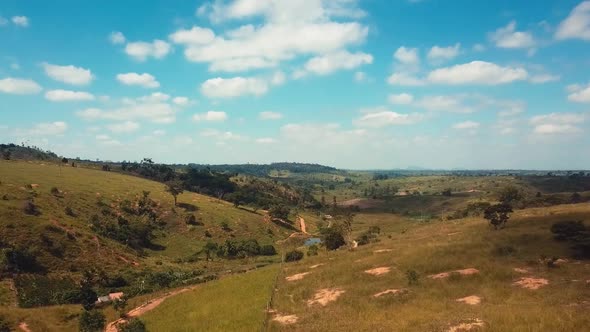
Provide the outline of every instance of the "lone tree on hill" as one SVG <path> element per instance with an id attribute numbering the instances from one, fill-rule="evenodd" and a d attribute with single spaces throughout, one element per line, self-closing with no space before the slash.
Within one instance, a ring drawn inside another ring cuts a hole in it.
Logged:
<path id="1" fill-rule="evenodd" d="M 166 191 L 171 194 L 174 198 L 174 206 L 177 206 L 177 196 L 183 193 L 184 190 L 181 183 L 177 181 L 171 181 L 166 184 Z"/>
<path id="2" fill-rule="evenodd" d="M 289 207 L 285 205 L 281 204 L 279 204 L 272 206 L 269 210 L 269 215 L 274 219 L 280 219 L 286 221 L 288 220 L 290 212 L 291 212 Z"/>
<path id="3" fill-rule="evenodd" d="M 492 205 L 485 209 L 484 214 L 484 218 L 488 220 L 490 224 L 497 230 L 498 229 L 504 228 L 506 223 L 510 218 L 509 214 L 513 212 L 512 208 L 509 204 L 503 203 Z"/>

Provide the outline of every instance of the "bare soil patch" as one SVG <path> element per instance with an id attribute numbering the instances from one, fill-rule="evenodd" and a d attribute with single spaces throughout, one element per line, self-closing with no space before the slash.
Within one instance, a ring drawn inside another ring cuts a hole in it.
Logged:
<path id="1" fill-rule="evenodd" d="M 480 273 L 478 272 L 480 271 L 474 268 L 466 268 L 468 269 L 463 269 L 446 272 L 438 273 L 440 274 L 429 275 L 428 278 L 433 279 L 443 279 L 447 278 L 453 274 L 458 274 L 463 276 L 467 276 L 476 274 Z"/>
<path id="2" fill-rule="evenodd" d="M 524 268 L 514 268 L 513 271 L 518 273 L 525 274 L 530 273 L 530 271 L 528 269 Z"/>
<path id="3" fill-rule="evenodd" d="M 380 267 L 372 269 L 363 271 L 368 274 L 370 274 L 376 276 L 378 276 L 389 273 L 391 270 L 391 268 L 389 267 Z"/>
<path id="4" fill-rule="evenodd" d="M 314 294 L 314 298 L 308 301 L 308 306 L 313 306 L 314 304 L 318 304 L 322 306 L 326 306 L 328 304 L 337 300 L 341 295 L 345 293 L 345 291 L 339 288 L 334 288 L 330 289 L 323 289 L 319 290 Z"/>
<path id="5" fill-rule="evenodd" d="M 390 252 L 394 250 L 392 249 L 381 249 L 373 251 L 375 253 L 379 253 Z"/>
<path id="6" fill-rule="evenodd" d="M 458 302 L 462 302 L 466 304 L 473 305 L 477 305 L 481 303 L 481 297 L 474 295 L 470 295 L 472 296 L 469 296 L 455 300 Z"/>
<path id="7" fill-rule="evenodd" d="M 272 320 L 284 325 L 287 325 L 294 324 L 298 321 L 298 317 L 295 315 L 284 315 L 276 314 L 273 318 Z"/>
<path id="8" fill-rule="evenodd" d="M 449 328 L 448 332 L 454 332 L 471 331 L 479 329 L 477 328 L 482 328 L 484 327 L 484 323 L 481 319 L 477 318 L 473 319 L 468 322 L 461 323 L 457 325 L 453 326 Z"/>
<path id="9" fill-rule="evenodd" d="M 21 331 L 26 332 L 31 332 L 33 331 L 29 328 L 27 323 L 25 322 L 21 322 L 18 326 Z"/>
<path id="10" fill-rule="evenodd" d="M 310 274 L 312 272 L 303 272 L 305 273 L 301 273 L 289 276 L 285 278 L 288 281 L 295 281 L 303 279 L 306 275 Z"/>
<path id="11" fill-rule="evenodd" d="M 533 290 L 537 290 L 542 287 L 546 286 L 550 283 L 547 279 L 539 278 L 522 278 L 512 284 L 523 288 Z"/>
<path id="12" fill-rule="evenodd" d="M 374 294 L 373 297 L 377 298 L 382 296 L 389 295 L 400 295 L 408 293 L 408 290 L 404 289 L 390 289 Z"/>
<path id="13" fill-rule="evenodd" d="M 321 266 L 326 265 L 322 263 L 319 264 L 316 264 L 309 267 L 310 269 L 314 269 Z"/>

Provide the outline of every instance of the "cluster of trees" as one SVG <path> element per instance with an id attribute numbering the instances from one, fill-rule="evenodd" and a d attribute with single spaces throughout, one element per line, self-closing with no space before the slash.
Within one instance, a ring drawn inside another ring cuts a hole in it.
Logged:
<path id="1" fill-rule="evenodd" d="M 41 148 L 34 146 L 26 146 L 23 142 L 21 145 L 11 144 L 0 144 L 0 154 L 2 159 L 8 160 L 13 159 L 36 160 L 59 160 L 58 156 L 54 153 L 50 151 L 41 149 Z"/>
<path id="2" fill-rule="evenodd" d="M 101 235 L 125 244 L 134 249 L 140 251 L 144 248 L 148 248 L 153 247 L 154 231 L 164 225 L 159 218 L 159 213 L 157 209 L 157 203 L 149 197 L 150 192 L 144 191 L 139 199 L 133 202 L 125 200 L 120 203 L 120 209 L 126 214 L 117 214 L 110 210 L 110 208 L 103 203 L 102 216 L 96 214 L 91 216 L 90 223 L 92 230 Z"/>
<path id="3" fill-rule="evenodd" d="M 379 199 L 383 199 L 395 196 L 399 189 L 398 187 L 392 186 L 388 184 L 384 186 L 380 186 L 378 183 L 374 183 L 374 185 L 370 187 L 363 190 L 363 196 L 368 198 Z"/>
<path id="4" fill-rule="evenodd" d="M 268 209 L 275 205 L 280 205 L 312 207 L 318 207 L 319 202 L 317 202 L 312 194 L 312 190 L 308 188 L 295 188 L 287 183 L 282 182 L 257 179 L 249 179 L 248 181 L 239 185 L 233 192 L 225 197 L 226 200 L 233 202 L 235 206 L 246 205 L 264 209 Z"/>
<path id="5" fill-rule="evenodd" d="M 212 242 L 208 242 L 200 252 L 206 255 L 206 260 L 211 260 L 214 256 L 227 258 L 231 259 L 236 258 L 243 258 L 257 256 L 272 256 L 277 254 L 275 247 L 271 245 L 260 245 L 256 239 L 239 240 L 229 239 L 223 244 L 219 244 Z"/>
<path id="6" fill-rule="evenodd" d="M 317 164 L 297 163 L 287 163 L 258 164 L 225 165 L 200 165 L 192 164 L 188 166 L 199 168 L 208 168 L 215 171 L 220 172 L 251 175 L 259 177 L 268 177 L 270 172 L 275 170 L 282 171 L 287 171 L 293 173 L 332 173 L 338 170 L 335 168 Z"/>
<path id="7" fill-rule="evenodd" d="M 569 242 L 574 253 L 575 256 L 579 258 L 590 258 L 590 228 L 585 225 L 582 221 L 562 221 L 552 224 L 551 231 L 554 235 L 554 240 L 565 242 Z"/>

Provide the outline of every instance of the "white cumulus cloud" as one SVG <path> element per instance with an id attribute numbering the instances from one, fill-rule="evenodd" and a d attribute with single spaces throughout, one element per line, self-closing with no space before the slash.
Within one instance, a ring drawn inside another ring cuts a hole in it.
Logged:
<path id="1" fill-rule="evenodd" d="M 14 94 L 21 95 L 30 94 L 34 94 L 38 93 L 42 90 L 41 86 L 34 81 L 29 79 L 25 79 L 15 78 L 7 77 L 9 78 L 0 79 L 0 92 L 8 94 Z"/>
<path id="2" fill-rule="evenodd" d="M 86 85 L 92 82 L 94 76 L 91 71 L 91 70 L 71 65 L 64 65 L 66 66 L 43 63 L 42 66 L 47 76 L 57 81 L 73 85 Z"/>
<path id="3" fill-rule="evenodd" d="M 222 122 L 228 119 L 228 117 L 226 113 L 221 111 L 208 111 L 208 112 L 200 114 L 195 114 L 193 117 L 193 121 L 197 121 Z"/>
<path id="4" fill-rule="evenodd" d="M 126 42 L 126 38 L 122 32 L 114 31 L 109 35 L 109 39 L 111 43 L 115 45 L 119 44 L 123 44 Z"/>
<path id="5" fill-rule="evenodd" d="M 572 39 L 590 40 L 590 1 L 583 1 L 572 10 L 567 18 L 560 23 L 555 33 L 555 38 L 559 40 Z"/>
<path id="6" fill-rule="evenodd" d="M 129 133 L 137 131 L 140 127 L 141 126 L 137 123 L 132 121 L 126 121 L 126 122 L 111 124 L 106 126 L 111 132 L 116 133 Z"/>
<path id="7" fill-rule="evenodd" d="M 28 27 L 29 25 L 29 21 L 28 17 L 24 16 L 13 16 L 12 19 L 11 19 L 14 24 L 21 27 Z"/>
<path id="8" fill-rule="evenodd" d="M 430 72 L 427 78 L 429 82 L 439 84 L 448 84 L 453 85 L 468 84 L 495 85 L 504 84 L 527 79 L 528 73 L 524 68 L 518 67 L 504 67 L 493 63 L 482 61 L 472 61 L 472 62 L 434 70 Z"/>
<path id="9" fill-rule="evenodd" d="M 259 78 L 249 77 L 251 78 L 245 77 L 224 78 L 218 77 L 216 78 L 209 79 L 201 84 L 201 93 L 210 98 L 233 98 L 245 95 L 252 95 L 259 96 L 264 94 L 269 90 L 268 83 L 264 80 Z"/>
<path id="10" fill-rule="evenodd" d="M 460 52 L 461 45 L 458 43 L 452 46 L 443 47 L 436 45 L 432 47 L 429 51 L 427 55 L 428 60 L 433 63 L 437 63 L 450 60 L 458 56 Z"/>
<path id="11" fill-rule="evenodd" d="M 126 43 L 125 52 L 130 56 L 139 61 L 144 61 L 149 58 L 160 59 L 164 58 L 171 50 L 170 44 L 162 40 L 157 40 L 157 39 L 152 42 L 142 42 L 144 41 Z"/>
<path id="12" fill-rule="evenodd" d="M 499 28 L 494 32 L 490 34 L 490 39 L 494 42 L 496 46 L 500 48 L 515 49 L 525 49 L 534 48 L 536 44 L 535 40 L 531 32 L 516 31 L 516 21 L 511 21 L 507 26 Z"/>
<path id="13" fill-rule="evenodd" d="M 283 116 L 281 113 L 268 111 L 264 111 L 259 113 L 259 119 L 264 120 L 277 120 L 282 118 Z"/>
<path id="14" fill-rule="evenodd" d="M 119 74 L 116 76 L 117 80 L 123 84 L 128 85 L 134 85 L 141 86 L 145 88 L 156 88 L 160 86 L 160 84 L 152 74 L 144 73 L 140 74 L 132 72 L 131 73 Z"/>
<path id="15" fill-rule="evenodd" d="M 90 101 L 95 99 L 95 97 L 92 93 L 77 91 L 63 90 L 60 89 L 56 90 L 50 90 L 45 93 L 45 99 L 56 102 L 77 101 Z"/>

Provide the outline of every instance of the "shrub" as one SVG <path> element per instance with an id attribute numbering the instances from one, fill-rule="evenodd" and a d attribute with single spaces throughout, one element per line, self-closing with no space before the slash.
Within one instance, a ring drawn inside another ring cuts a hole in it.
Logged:
<path id="1" fill-rule="evenodd" d="M 335 250 L 339 248 L 344 245 L 345 245 L 345 241 L 343 236 L 340 230 L 335 227 L 330 227 L 332 228 L 327 228 L 322 230 L 323 242 L 328 250 Z"/>
<path id="2" fill-rule="evenodd" d="M 285 206 L 287 205 L 278 204 L 273 206 L 269 209 L 269 215 L 273 218 L 277 219 L 281 219 L 287 221 L 289 217 L 290 211 L 289 207 Z"/>
<path id="3" fill-rule="evenodd" d="M 206 237 L 211 238 L 212 236 L 212 235 L 207 229 L 204 234 Z"/>
<path id="4" fill-rule="evenodd" d="M 30 215 L 36 216 L 40 215 L 40 212 L 38 208 L 34 203 L 32 200 L 29 200 L 25 202 L 23 206 L 23 210 L 25 214 Z"/>
<path id="5" fill-rule="evenodd" d="M 83 311 L 79 319 L 79 330 L 82 332 L 98 332 L 103 331 L 104 327 L 105 327 L 106 321 L 105 315 L 101 312 L 96 310 L 90 311 Z"/>
<path id="6" fill-rule="evenodd" d="M 408 285 L 413 285 L 418 284 L 419 280 L 419 274 L 414 270 L 407 270 L 406 272 L 406 276 L 408 281 Z"/>
<path id="7" fill-rule="evenodd" d="M 0 332 L 10 332 L 11 330 L 9 323 L 8 323 L 4 317 L 0 316 Z"/>
<path id="8" fill-rule="evenodd" d="M 287 252 L 285 258 L 285 262 L 291 262 L 298 261 L 302 259 L 304 255 L 303 252 L 297 250 L 294 250 Z"/>
<path id="9" fill-rule="evenodd" d="M 197 225 L 197 220 L 195 216 L 196 215 L 190 214 L 186 216 L 185 219 L 186 224 L 191 225 Z"/>
<path id="10" fill-rule="evenodd" d="M 25 248 L 16 248 L 10 247 L 8 248 L 0 249 L 0 272 L 21 273 L 32 273 L 41 272 L 45 269 L 37 262 L 36 255 Z"/>
<path id="11" fill-rule="evenodd" d="M 78 216 L 76 214 L 71 207 L 66 207 L 64 211 L 66 215 L 71 216 L 69 217 L 74 217 Z"/>
<path id="12" fill-rule="evenodd" d="M 56 187 L 52 187 L 50 191 L 51 194 L 55 196 L 58 196 L 60 194 L 60 190 Z"/>
<path id="13" fill-rule="evenodd" d="M 516 249 L 513 247 L 508 245 L 506 246 L 496 246 L 493 251 L 494 254 L 498 256 L 509 256 L 514 254 L 515 252 L 516 254 Z"/>
<path id="14" fill-rule="evenodd" d="M 509 219 L 509 214 L 513 212 L 512 207 L 508 204 L 503 203 L 499 204 L 493 205 L 485 209 L 484 214 L 484 218 L 488 220 L 491 226 L 494 226 L 495 229 L 504 228 L 506 223 Z"/>
<path id="15" fill-rule="evenodd" d="M 6 194 L 5 193 L 2 197 L 2 200 L 6 200 L 5 201 L 9 200 L 9 196 Z"/>
<path id="16" fill-rule="evenodd" d="M 562 221 L 556 223 L 552 225 L 550 230 L 554 235 L 554 239 L 560 241 L 568 241 L 573 240 L 578 237 L 580 233 L 585 231 L 586 228 L 582 221 Z"/>
<path id="17" fill-rule="evenodd" d="M 272 245 L 264 245 L 260 247 L 260 255 L 267 256 L 273 256 L 277 254 L 277 252 L 274 246 Z"/>
<path id="18" fill-rule="evenodd" d="M 313 244 L 314 245 L 309 246 L 307 253 L 308 256 L 316 256 L 318 255 L 318 251 L 319 249 L 317 245 Z"/>
<path id="19" fill-rule="evenodd" d="M 554 234 L 554 238 L 559 241 L 567 241 L 571 243 L 571 247 L 574 251 L 574 256 L 581 258 L 590 258 L 590 230 L 580 221 L 564 221 L 553 224 L 550 231 Z"/>
<path id="20" fill-rule="evenodd" d="M 227 232 L 231 231 L 231 228 L 230 228 L 228 223 L 224 221 L 224 222 L 221 223 L 221 226 L 222 230 L 226 231 Z"/>
<path id="21" fill-rule="evenodd" d="M 119 324 L 117 326 L 117 330 L 120 332 L 143 332 L 147 331 L 147 330 L 144 323 L 140 320 L 136 318 L 134 318 L 125 323 Z"/>

